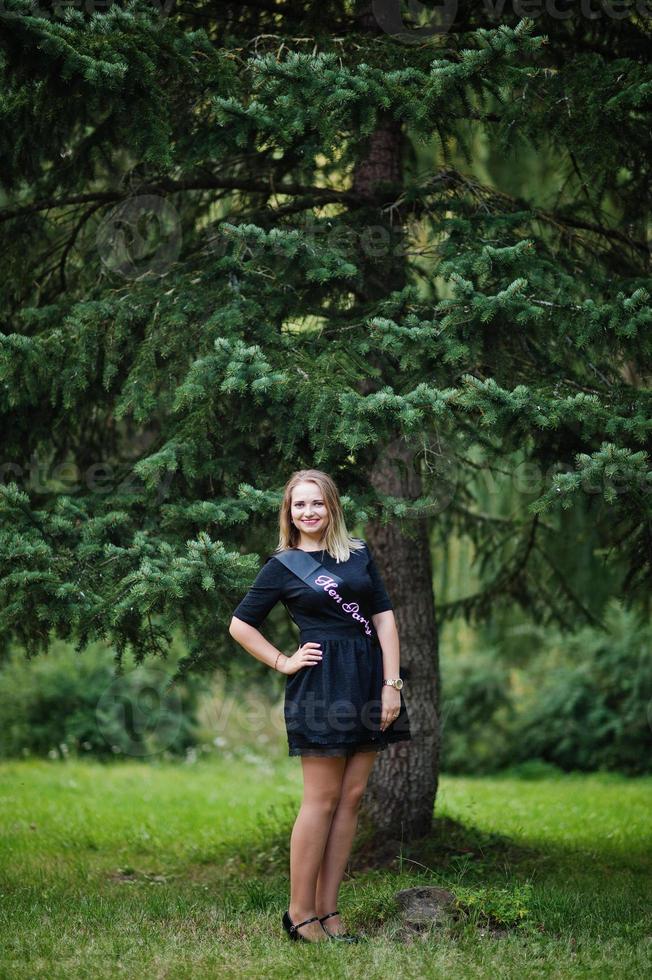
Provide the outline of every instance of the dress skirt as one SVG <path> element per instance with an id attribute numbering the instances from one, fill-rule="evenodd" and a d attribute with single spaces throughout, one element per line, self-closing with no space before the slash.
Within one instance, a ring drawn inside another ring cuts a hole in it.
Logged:
<path id="1" fill-rule="evenodd" d="M 368 638 L 359 625 L 346 623 L 339 627 L 328 626 L 304 628 L 300 631 L 299 645 L 315 641 L 321 643 L 322 661 L 308 665 L 286 678 L 284 713 L 290 756 L 348 756 L 361 751 L 383 751 L 393 742 L 411 740 L 408 715 L 402 691 L 400 713 L 392 724 L 380 732 L 381 704 L 384 672 L 381 646 L 376 636 Z"/>

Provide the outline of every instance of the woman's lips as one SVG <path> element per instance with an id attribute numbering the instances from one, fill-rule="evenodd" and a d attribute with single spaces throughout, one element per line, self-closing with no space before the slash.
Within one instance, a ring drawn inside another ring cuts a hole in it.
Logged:
<path id="1" fill-rule="evenodd" d="M 313 525 L 319 522 L 318 518 L 313 520 L 305 520 L 302 522 L 310 525 Z"/>

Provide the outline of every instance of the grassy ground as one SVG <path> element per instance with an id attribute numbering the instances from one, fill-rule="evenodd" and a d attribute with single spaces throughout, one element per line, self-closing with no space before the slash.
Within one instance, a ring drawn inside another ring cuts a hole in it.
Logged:
<path id="1" fill-rule="evenodd" d="M 340 901 L 346 925 L 370 938 L 356 945 L 290 943 L 281 929 L 280 917 L 288 902 L 288 839 L 301 794 L 300 764 L 295 758 L 272 763 L 251 755 L 237 762 L 199 761 L 191 765 L 119 763 L 103 766 L 87 761 L 25 761 L 0 765 L 0 976 L 5 977 L 286 977 L 290 975 L 321 977 L 407 978 L 640 977 L 652 975 L 652 924 L 650 915 L 652 778 L 631 780 L 608 775 L 545 777 L 441 778 L 433 837 L 414 846 L 399 845 L 370 861 L 362 827 Z M 444 886 L 462 902 L 455 925 L 419 934 L 406 930 L 393 896 L 399 889 L 423 884 Z"/>

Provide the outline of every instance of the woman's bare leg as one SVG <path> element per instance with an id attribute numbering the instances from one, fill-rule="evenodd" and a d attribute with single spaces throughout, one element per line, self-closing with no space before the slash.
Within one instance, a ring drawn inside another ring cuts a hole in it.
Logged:
<path id="1" fill-rule="evenodd" d="M 339 890 L 349 858 L 357 827 L 360 804 L 367 784 L 368 778 L 376 758 L 377 751 L 357 752 L 347 759 L 342 782 L 340 798 L 332 820 L 317 881 L 316 894 L 317 915 L 321 916 L 333 911 L 337 908 Z M 328 918 L 323 925 L 332 933 L 343 932 L 339 915 Z"/>
<path id="2" fill-rule="evenodd" d="M 302 803 L 291 834 L 290 861 L 291 892 L 289 910 L 291 920 L 296 923 L 316 915 L 316 883 L 332 820 L 340 798 L 344 769 L 349 760 L 344 757 L 302 757 L 304 787 Z M 298 930 L 300 934 L 311 940 L 319 940 L 327 938 L 319 922 L 313 922 Z"/>

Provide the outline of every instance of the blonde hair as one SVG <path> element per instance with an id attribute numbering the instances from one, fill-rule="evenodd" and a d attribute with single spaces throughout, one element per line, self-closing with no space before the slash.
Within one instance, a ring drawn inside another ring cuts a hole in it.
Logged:
<path id="1" fill-rule="evenodd" d="M 298 546 L 300 539 L 300 532 L 291 519 L 292 493 L 297 485 L 303 482 L 313 482 L 318 486 L 327 511 L 328 523 L 324 538 L 326 551 L 339 562 L 348 560 L 352 551 L 364 549 L 364 542 L 360 539 L 351 536 L 346 527 L 338 490 L 333 480 L 325 472 L 315 469 L 305 469 L 293 472 L 286 484 L 279 514 L 279 542 L 275 552 Z"/>

